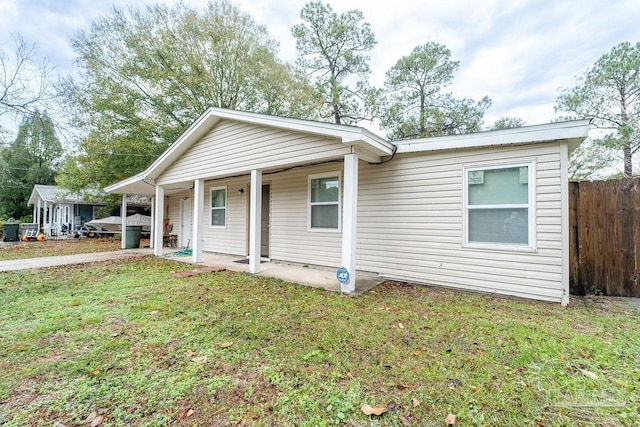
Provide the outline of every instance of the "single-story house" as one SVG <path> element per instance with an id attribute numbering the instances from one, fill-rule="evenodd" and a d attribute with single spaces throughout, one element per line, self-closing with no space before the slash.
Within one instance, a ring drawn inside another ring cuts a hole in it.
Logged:
<path id="1" fill-rule="evenodd" d="M 146 171 L 105 188 L 108 193 L 149 195 L 154 198 L 152 239 L 155 255 L 161 255 L 165 219 L 174 224 L 180 245 L 192 245 L 194 262 L 201 262 L 203 251 L 249 257 L 249 273 L 259 273 L 261 259 L 337 268 L 343 293 L 355 290 L 355 271 L 377 274 L 382 278 L 566 303 L 569 298 L 568 182 L 567 167 L 569 153 L 587 137 L 588 120 L 562 122 L 461 135 L 397 141 L 389 141 L 363 128 L 212 108 L 203 113 Z"/>
<path id="2" fill-rule="evenodd" d="M 82 197 L 58 186 L 35 184 L 26 206 L 33 206 L 33 222 L 39 225 L 46 235 L 59 235 L 64 232 L 78 229 L 87 222 L 101 217 L 100 210 L 107 206 L 106 202 L 98 200 L 88 201 Z M 127 214 L 144 213 L 149 206 L 148 200 L 136 196 L 127 198 Z M 111 214 L 120 215 L 120 207 L 116 207 Z"/>
<path id="3" fill-rule="evenodd" d="M 26 206 L 33 206 L 33 222 L 38 224 L 44 231 L 48 235 L 59 235 L 64 231 L 74 230 L 79 227 L 87 221 L 95 219 L 99 209 L 107 205 L 102 202 L 90 202 L 77 195 L 70 193 L 69 191 L 54 185 L 43 185 L 35 184 Z"/>

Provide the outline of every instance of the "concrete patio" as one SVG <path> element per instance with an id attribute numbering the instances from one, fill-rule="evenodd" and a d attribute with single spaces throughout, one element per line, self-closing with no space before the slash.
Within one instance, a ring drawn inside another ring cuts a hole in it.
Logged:
<path id="1" fill-rule="evenodd" d="M 336 269 L 313 266 L 305 266 L 296 264 L 273 261 L 262 261 L 261 266 L 261 272 L 257 275 L 275 278 L 312 287 L 339 292 L 340 284 L 336 277 Z M 203 252 L 203 259 L 201 263 L 193 264 L 195 266 L 222 267 L 230 271 L 248 273 L 249 268 L 248 264 L 239 262 L 247 258 L 243 257 Z M 368 291 L 385 281 L 375 274 L 358 274 L 356 278 L 356 285 L 355 294 L 360 294 Z M 165 248 L 163 258 L 192 263 L 192 256 L 174 256 L 181 251 L 169 251 Z"/>

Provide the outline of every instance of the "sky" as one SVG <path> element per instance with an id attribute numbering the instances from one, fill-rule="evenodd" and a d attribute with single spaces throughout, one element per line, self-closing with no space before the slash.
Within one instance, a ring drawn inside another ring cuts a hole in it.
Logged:
<path id="1" fill-rule="evenodd" d="M 383 1 L 325 0 L 338 14 L 353 9 L 361 10 L 376 36 L 377 44 L 370 54 L 371 84 L 382 87 L 386 72 L 401 57 L 409 54 L 417 46 L 430 42 L 444 43 L 452 52 L 452 59 L 461 62 L 452 83 L 447 89 L 459 98 L 466 97 L 479 100 L 486 95 L 494 102 L 485 115 L 485 127 L 502 116 L 520 117 L 529 125 L 550 122 L 559 115 L 554 110 L 556 99 L 561 89 L 573 86 L 578 75 L 586 71 L 600 57 L 622 41 L 640 42 L 640 0 L 461 0 Z M 74 72 L 74 55 L 69 41 L 80 29 L 88 27 L 92 20 L 109 12 L 112 6 L 124 7 L 159 2 L 174 4 L 175 0 L 0 0 L 0 44 L 5 50 L 12 47 L 12 34 L 20 33 L 27 41 L 38 44 L 40 54 L 47 57 L 61 74 Z M 279 57 L 292 63 L 296 57 L 295 43 L 290 27 L 300 22 L 299 12 L 307 0 L 230 0 L 237 6 L 267 28 L 271 36 L 280 43 Z M 198 6 L 205 4 L 206 0 L 182 0 L 187 4 Z"/>

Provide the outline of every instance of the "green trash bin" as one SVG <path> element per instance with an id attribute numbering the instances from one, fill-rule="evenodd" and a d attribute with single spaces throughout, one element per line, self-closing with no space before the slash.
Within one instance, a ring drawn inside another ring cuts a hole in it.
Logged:
<path id="1" fill-rule="evenodd" d="M 3 226 L 3 241 L 8 242 L 19 241 L 18 233 L 19 227 L 19 223 L 5 223 Z"/>
<path id="2" fill-rule="evenodd" d="M 142 226 L 138 226 L 130 225 L 132 226 L 127 225 L 126 228 L 125 249 L 139 248 L 140 244 L 141 234 L 142 230 Z"/>

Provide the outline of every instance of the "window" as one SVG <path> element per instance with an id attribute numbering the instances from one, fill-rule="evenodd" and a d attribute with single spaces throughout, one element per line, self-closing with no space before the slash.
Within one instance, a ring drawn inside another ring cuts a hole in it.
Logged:
<path id="1" fill-rule="evenodd" d="M 534 223 L 533 200 L 533 162 L 521 164 L 502 166 L 465 168 L 465 243 L 474 245 L 478 243 L 518 246 L 534 248 L 534 235 L 532 223 Z"/>
<path id="2" fill-rule="evenodd" d="M 227 202 L 226 191 L 227 193 L 226 187 L 221 187 L 217 188 L 213 188 L 211 189 L 210 224 L 213 227 L 226 227 L 226 210 Z"/>
<path id="3" fill-rule="evenodd" d="M 309 176 L 309 229 L 321 231 L 338 231 L 340 228 L 340 174 L 337 172 L 327 174 Z"/>

